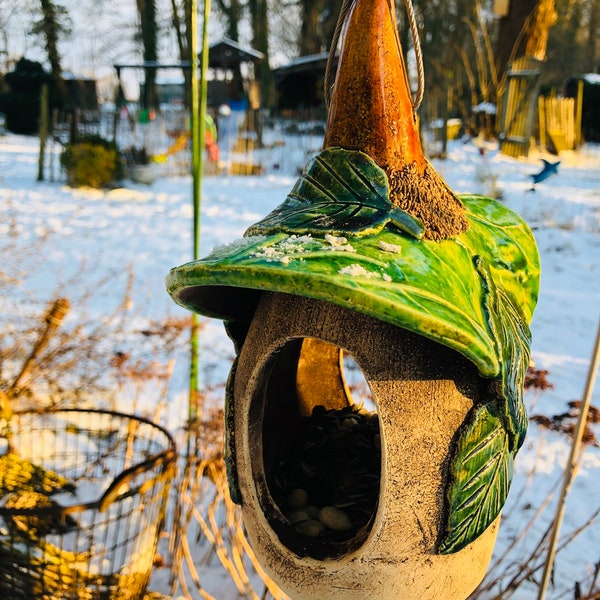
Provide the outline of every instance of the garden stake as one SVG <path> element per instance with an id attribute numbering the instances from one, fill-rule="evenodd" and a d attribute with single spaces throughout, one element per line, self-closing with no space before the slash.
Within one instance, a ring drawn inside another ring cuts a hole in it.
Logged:
<path id="1" fill-rule="evenodd" d="M 198 70 L 198 54 L 196 46 L 197 34 L 197 0 L 192 0 L 191 15 L 190 53 L 192 58 L 191 97 L 192 155 L 193 211 L 193 259 L 198 260 L 200 252 L 202 180 L 204 172 L 204 147 L 202 142 L 205 138 L 207 102 L 207 78 L 209 49 L 208 44 L 208 26 L 211 5 L 209 0 L 204 0 L 201 64 Z M 198 406 L 199 338 L 199 317 L 194 313 L 192 317 L 192 323 L 190 343 L 191 349 L 189 383 L 189 400 L 188 419 L 191 424 L 198 418 Z"/>
<path id="2" fill-rule="evenodd" d="M 284 202 L 236 241 L 216 249 L 205 258 L 171 269 L 166 286 L 175 302 L 195 312 L 222 319 L 237 353 L 226 388 L 226 461 L 232 499 L 241 504 L 247 535 L 265 571 L 293 599 L 345 600 L 464 599 L 480 583 L 489 562 L 512 475 L 513 460 L 524 439 L 527 422 L 522 396 L 524 376 L 529 362 L 530 322 L 538 294 L 539 259 L 532 233 L 520 217 L 493 199 L 453 193 L 424 157 L 391 0 L 358 0 L 342 9 L 345 25 L 322 151 L 311 159 Z M 354 357 L 372 392 L 373 408 L 357 405 L 344 377 L 346 356 Z"/>
<path id="3" fill-rule="evenodd" d="M 543 576 L 537 600 L 545 600 L 547 588 L 551 575 L 561 526 L 564 515 L 566 500 L 576 474 L 576 470 L 581 458 L 580 450 L 583 436 L 586 426 L 597 373 L 600 362 L 600 320 L 599 322 L 594 347 L 591 358 L 587 376 L 577 424 L 573 436 L 569 458 L 566 465 L 560 495 L 558 500 L 557 511 L 552 526 L 552 530 L 547 558 L 544 567 Z"/>

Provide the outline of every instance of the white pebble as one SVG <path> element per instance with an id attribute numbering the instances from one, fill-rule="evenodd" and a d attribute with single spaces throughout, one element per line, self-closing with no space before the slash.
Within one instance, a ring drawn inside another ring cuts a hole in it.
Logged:
<path id="1" fill-rule="evenodd" d="M 324 525 L 330 529 L 338 531 L 347 531 L 353 528 L 352 522 L 346 513 L 337 508 L 330 506 L 326 506 L 321 509 L 319 513 L 319 519 Z"/>
<path id="2" fill-rule="evenodd" d="M 309 521 L 304 521 L 296 525 L 296 530 L 301 533 L 309 537 L 317 537 L 321 533 L 322 533 L 325 527 L 321 521 L 315 520 L 307 520 Z"/>
<path id="3" fill-rule="evenodd" d="M 286 499 L 287 505 L 290 509 L 298 509 L 302 508 L 307 505 L 308 499 L 308 493 L 304 489 L 298 488 L 290 491 Z"/>

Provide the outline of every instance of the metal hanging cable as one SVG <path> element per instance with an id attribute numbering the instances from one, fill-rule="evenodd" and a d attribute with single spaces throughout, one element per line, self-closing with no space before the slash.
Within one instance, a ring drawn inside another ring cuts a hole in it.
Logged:
<path id="1" fill-rule="evenodd" d="M 335 57 L 342 31 L 344 27 L 353 4 L 358 0 L 342 0 L 342 4 L 334 32 L 326 66 L 324 81 L 324 96 L 327 109 L 329 109 L 331 101 L 335 77 Z M 412 0 L 403 0 L 406 10 L 412 38 L 415 54 L 418 83 L 417 90 L 412 100 L 413 110 L 416 112 L 419 108 L 424 96 L 424 73 L 422 52 L 421 48 L 419 35 Z M 401 47 L 396 28 L 396 33 L 399 49 Z"/>

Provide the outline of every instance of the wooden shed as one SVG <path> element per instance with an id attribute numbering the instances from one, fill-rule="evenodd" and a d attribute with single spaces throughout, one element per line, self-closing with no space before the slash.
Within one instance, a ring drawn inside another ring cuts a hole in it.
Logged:
<path id="1" fill-rule="evenodd" d="M 600 74 L 592 73 L 588 74 L 576 75 L 568 79 L 565 84 L 565 96 L 569 98 L 578 98 L 578 92 L 580 81 L 582 85 L 581 126 L 581 131 L 583 139 L 588 142 L 600 142 Z"/>
<path id="2" fill-rule="evenodd" d="M 275 83 L 276 97 L 276 105 L 279 110 L 292 110 L 323 107 L 325 103 L 324 98 L 324 78 L 329 53 L 320 53 L 296 58 L 273 71 Z"/>

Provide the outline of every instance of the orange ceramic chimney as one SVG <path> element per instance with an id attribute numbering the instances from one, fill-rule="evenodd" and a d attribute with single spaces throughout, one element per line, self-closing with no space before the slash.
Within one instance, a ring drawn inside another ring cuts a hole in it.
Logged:
<path id="1" fill-rule="evenodd" d="M 424 157 L 420 141 L 417 117 L 413 109 L 411 93 L 402 52 L 397 34 L 393 5 L 387 0 L 357 0 L 350 11 L 343 36 L 338 69 L 333 92 L 324 144 L 326 148 L 335 146 L 364 152 L 386 171 L 389 179 L 391 201 L 422 221 L 425 228 L 425 238 L 442 239 L 455 236 L 466 230 L 467 225 L 462 204 Z"/>

